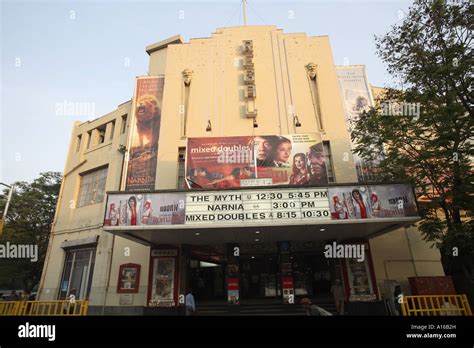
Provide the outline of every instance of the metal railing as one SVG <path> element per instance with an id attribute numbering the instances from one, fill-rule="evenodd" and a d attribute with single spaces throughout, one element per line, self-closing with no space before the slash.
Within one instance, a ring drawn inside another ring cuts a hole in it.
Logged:
<path id="1" fill-rule="evenodd" d="M 88 300 L 77 300 L 73 301 L 67 300 L 57 300 L 53 301 L 0 301 L 0 316 L 83 316 L 87 315 L 89 302 Z"/>
<path id="2" fill-rule="evenodd" d="M 471 310 L 466 294 L 461 295 L 428 295 L 408 296 L 404 296 L 401 306 L 403 316 L 472 316 Z"/>

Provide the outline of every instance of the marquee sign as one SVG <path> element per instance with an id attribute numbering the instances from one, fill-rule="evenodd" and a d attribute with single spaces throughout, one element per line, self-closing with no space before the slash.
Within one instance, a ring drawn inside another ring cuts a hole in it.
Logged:
<path id="1" fill-rule="evenodd" d="M 248 222 L 274 222 L 286 220 L 298 221 L 330 219 L 330 213 L 327 189 L 301 189 L 270 191 L 266 190 L 251 190 L 235 191 L 231 193 L 224 192 L 194 193 L 186 194 L 186 207 L 185 224 L 194 224 L 214 222 L 225 223 Z"/>
<path id="2" fill-rule="evenodd" d="M 319 187 L 309 187 L 273 189 L 254 189 L 152 193 L 139 194 L 122 192 L 108 194 L 104 225 L 118 228 L 139 226 L 152 228 L 164 225 L 186 225 L 190 227 L 214 224 L 223 225 L 258 223 L 272 225 L 283 224 L 301 224 L 332 220 L 370 220 L 390 218 L 418 217 L 415 198 L 411 186 L 398 184 L 396 185 L 370 185 Z"/>

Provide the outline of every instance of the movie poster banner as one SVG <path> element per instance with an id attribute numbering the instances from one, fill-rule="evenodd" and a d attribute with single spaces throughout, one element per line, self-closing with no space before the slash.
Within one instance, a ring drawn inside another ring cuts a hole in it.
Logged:
<path id="1" fill-rule="evenodd" d="M 132 128 L 130 134 L 127 172 L 126 179 L 126 191 L 146 191 L 155 189 L 158 144 L 161 120 L 161 109 L 163 96 L 164 82 L 164 77 L 139 77 L 136 81 L 135 95 L 133 101 L 132 119 L 130 124 Z"/>
<path id="2" fill-rule="evenodd" d="M 290 134 L 281 136 L 271 135 L 200 138 L 188 138 L 186 162 L 186 181 L 188 188 L 218 188 L 252 186 L 293 185 L 297 186 L 312 185 L 324 185 L 328 183 L 324 151 L 321 137 L 317 134 Z"/>
<path id="3" fill-rule="evenodd" d="M 361 114 L 362 113 L 374 105 L 372 96 L 366 74 L 365 66 L 359 65 L 357 66 L 338 66 L 336 70 L 341 93 L 343 100 L 345 115 L 345 121 L 348 132 L 352 131 Z M 353 156 L 356 167 L 359 182 L 363 182 L 370 181 L 372 177 L 370 165 L 357 155 L 353 153 Z M 354 148 L 357 144 L 352 140 L 352 148 Z"/>
<path id="4" fill-rule="evenodd" d="M 186 197 L 185 193 L 156 193 L 154 194 L 126 194 L 108 195 L 107 201 L 107 205 L 104 223 L 105 226 L 132 226 L 155 225 L 165 225 L 184 224 L 185 220 L 185 205 Z"/>
<path id="5" fill-rule="evenodd" d="M 151 298 L 149 302 L 149 306 L 172 306 L 175 304 L 174 299 L 175 268 L 175 258 L 154 258 L 153 267 L 153 285 L 151 294 Z"/>
<path id="6" fill-rule="evenodd" d="M 361 113 L 368 110 L 373 104 L 371 92 L 366 75 L 365 66 L 361 65 L 356 66 L 338 66 L 336 70 L 337 72 L 338 80 L 344 103 L 346 127 L 350 131 L 354 123 L 359 119 Z"/>
<path id="7" fill-rule="evenodd" d="M 367 243 L 359 244 L 363 249 L 363 255 L 369 255 L 362 260 L 362 261 L 356 258 L 345 258 L 341 260 L 343 267 L 343 272 L 345 279 L 346 285 L 349 289 L 349 302 L 362 302 L 377 301 L 377 294 L 372 281 L 372 274 L 369 262 L 370 254 Z"/>
<path id="8" fill-rule="evenodd" d="M 328 188 L 328 195 L 332 220 L 343 219 L 363 219 L 380 218 L 403 217 L 418 216 L 415 198 L 411 187 L 407 185 L 401 185 L 354 186 L 334 187 Z"/>

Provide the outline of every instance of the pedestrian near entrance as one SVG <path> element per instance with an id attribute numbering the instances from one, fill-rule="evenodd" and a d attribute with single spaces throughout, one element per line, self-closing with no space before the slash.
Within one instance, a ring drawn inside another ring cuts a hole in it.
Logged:
<path id="1" fill-rule="evenodd" d="M 321 315 L 317 306 L 313 304 L 309 298 L 304 298 L 301 300 L 301 304 L 303 305 L 307 316 L 317 316 Z"/>
<path id="2" fill-rule="evenodd" d="M 333 284 L 331 288 L 331 292 L 333 293 L 335 303 L 337 312 L 340 316 L 344 314 L 344 305 L 345 297 L 344 288 L 340 280 L 336 279 L 334 284 Z"/>
<path id="3" fill-rule="evenodd" d="M 402 315 L 402 311 L 401 304 L 403 300 L 403 294 L 401 290 L 401 286 L 400 285 L 396 285 L 394 289 L 394 295 L 393 293 L 394 299 L 394 303 L 396 311 L 396 315 Z"/>
<path id="4" fill-rule="evenodd" d="M 187 294 L 185 298 L 186 314 L 186 316 L 192 316 L 196 314 L 195 300 L 191 288 L 189 288 L 187 292 Z"/>

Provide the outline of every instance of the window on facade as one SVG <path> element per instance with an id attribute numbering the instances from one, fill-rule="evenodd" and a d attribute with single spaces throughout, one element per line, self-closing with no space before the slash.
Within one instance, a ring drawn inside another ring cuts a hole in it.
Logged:
<path id="1" fill-rule="evenodd" d="M 328 182 L 333 183 L 335 182 L 335 178 L 334 174 L 332 158 L 331 150 L 329 141 L 324 141 L 323 144 L 324 148 L 325 158 L 326 167 L 328 178 Z"/>
<path id="2" fill-rule="evenodd" d="M 186 188 L 185 181 L 185 154 L 186 148 L 179 148 L 178 161 L 178 170 L 177 187 L 178 189 L 182 189 Z"/>
<path id="3" fill-rule="evenodd" d="M 99 127 L 97 129 L 99 135 L 98 140 L 98 144 L 101 144 L 105 142 L 106 125 Z"/>
<path id="4" fill-rule="evenodd" d="M 108 168 L 106 167 L 84 174 L 80 174 L 80 185 L 77 208 L 93 204 L 98 203 L 103 201 L 106 181 Z"/>
<path id="5" fill-rule="evenodd" d="M 120 118 L 122 119 L 121 126 L 121 134 L 124 134 L 126 131 L 127 119 L 127 115 L 124 115 Z"/>
<path id="6" fill-rule="evenodd" d="M 81 249 L 67 250 L 60 286 L 59 299 L 62 300 L 66 299 L 72 290 L 74 289 L 76 294 L 75 295 L 77 300 L 88 299 L 91 287 L 93 273 L 95 258 L 95 247 L 90 247 Z"/>
<path id="7" fill-rule="evenodd" d="M 82 135 L 78 135 L 77 137 L 76 144 L 76 152 L 79 152 L 80 150 L 82 138 Z"/>
<path id="8" fill-rule="evenodd" d="M 91 144 L 92 136 L 92 131 L 88 131 L 87 134 L 88 138 L 87 143 L 87 149 L 89 149 Z"/>
<path id="9" fill-rule="evenodd" d="M 110 132 L 110 140 L 112 140 L 114 135 L 115 127 L 115 121 L 114 119 L 111 123 Z"/>

